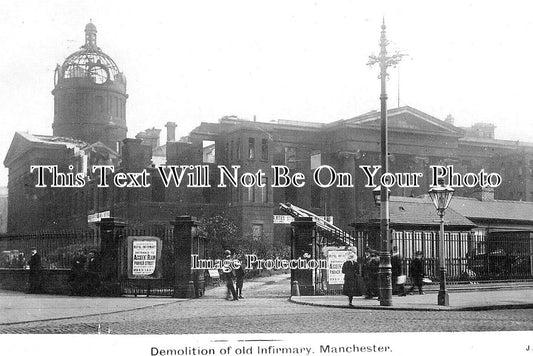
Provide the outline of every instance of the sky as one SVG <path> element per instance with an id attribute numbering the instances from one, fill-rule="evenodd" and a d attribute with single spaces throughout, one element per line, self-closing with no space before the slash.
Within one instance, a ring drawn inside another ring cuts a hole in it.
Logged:
<path id="1" fill-rule="evenodd" d="M 152 1 L 148 2 L 116 1 L 22 1 L 0 0 L 0 42 L 4 54 L 0 60 L 0 117 L 3 124 L 0 133 L 0 155 L 5 157 L 15 131 L 27 131 L 34 134 L 51 134 L 53 118 L 53 82 L 55 66 L 84 44 L 84 27 L 91 20 L 97 26 L 99 47 L 113 58 L 128 80 L 127 124 L 129 138 L 150 127 L 162 128 L 161 139 L 167 137 L 164 125 L 169 120 L 177 123 L 177 137 L 185 136 L 202 122 L 217 122 L 222 116 L 233 115 L 265 121 L 282 119 L 321 122 L 329 122 L 350 118 L 379 108 L 379 68 L 367 66 L 369 54 L 378 54 L 381 21 L 385 17 L 390 52 L 399 51 L 407 55 L 398 67 L 389 69 L 388 108 L 398 107 L 398 86 L 401 106 L 408 105 L 441 119 L 451 113 L 457 126 L 469 126 L 477 121 L 496 124 L 496 138 L 533 142 L 533 121 L 529 110 L 533 69 L 529 63 L 533 57 L 533 20 L 530 1 L 453 1 L 441 2 L 415 1 L 233 1 Z M 0 168 L 0 186 L 7 185 L 7 168 Z"/>

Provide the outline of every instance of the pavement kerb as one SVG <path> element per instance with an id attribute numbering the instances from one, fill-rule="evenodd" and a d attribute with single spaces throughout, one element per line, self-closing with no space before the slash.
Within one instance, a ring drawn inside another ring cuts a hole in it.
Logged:
<path id="1" fill-rule="evenodd" d="M 515 309 L 533 309 L 533 303 L 516 304 L 496 305 L 472 306 L 463 307 L 445 306 L 441 306 L 437 305 L 429 307 L 423 306 L 394 306 L 366 305 L 355 305 L 352 307 L 345 305 L 335 305 L 313 302 L 294 300 L 292 295 L 288 300 L 293 303 L 303 305 L 333 308 L 340 308 L 354 310 L 384 310 L 407 311 L 485 311 L 492 310 Z"/>
<path id="2" fill-rule="evenodd" d="M 107 312 L 103 312 L 88 314 L 72 316 L 53 318 L 48 318 L 31 320 L 21 321 L 14 322 L 0 323 L 0 326 L 12 325 L 32 323 L 62 320 L 66 320 L 73 319 L 103 315 L 107 315 L 116 314 L 124 312 L 140 310 L 161 306 L 174 304 L 190 300 L 191 299 L 179 299 L 169 302 L 156 304 L 139 307 L 117 310 Z"/>

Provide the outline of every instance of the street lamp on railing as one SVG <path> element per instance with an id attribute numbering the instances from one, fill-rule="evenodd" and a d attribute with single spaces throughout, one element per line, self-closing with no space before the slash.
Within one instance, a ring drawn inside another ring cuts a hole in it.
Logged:
<path id="1" fill-rule="evenodd" d="M 444 219 L 445 211 L 448 207 L 454 194 L 454 189 L 448 186 L 444 186 L 444 181 L 439 181 L 440 186 L 432 187 L 428 192 L 429 195 L 433 203 L 437 210 L 440 220 L 439 244 L 438 255 L 439 259 L 440 281 L 440 286 L 438 296 L 438 305 L 449 306 L 449 296 L 446 289 L 446 272 L 444 250 Z"/>

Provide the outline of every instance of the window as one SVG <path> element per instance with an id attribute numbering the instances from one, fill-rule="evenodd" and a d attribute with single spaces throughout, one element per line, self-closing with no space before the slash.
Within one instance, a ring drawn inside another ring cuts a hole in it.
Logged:
<path id="1" fill-rule="evenodd" d="M 97 96 L 95 97 L 96 105 L 97 112 L 102 113 L 104 111 L 104 107 L 103 98 L 102 96 Z"/>
<path id="2" fill-rule="evenodd" d="M 312 170 L 316 169 L 317 168 L 321 165 L 321 152 L 319 151 L 312 151 L 310 159 L 311 169 Z"/>
<path id="3" fill-rule="evenodd" d="M 263 234 L 263 224 L 253 224 L 252 227 L 252 234 L 253 238 L 257 239 L 262 238 Z"/>
<path id="4" fill-rule="evenodd" d="M 113 104 L 114 110 L 114 117 L 117 118 L 119 117 L 119 107 L 118 98 L 115 97 L 114 100 L 114 106 Z"/>
<path id="5" fill-rule="evenodd" d="M 286 147 L 285 150 L 285 165 L 291 169 L 297 168 L 296 167 L 296 148 L 292 147 Z"/>
<path id="6" fill-rule="evenodd" d="M 268 139 L 262 139 L 262 147 L 261 151 L 262 153 L 262 157 L 261 155 L 262 160 L 268 160 L 269 156 L 268 155 Z"/>
<path id="7" fill-rule="evenodd" d="M 255 191 L 254 187 L 256 186 L 250 186 L 252 187 L 247 187 L 248 191 L 248 201 L 251 202 L 255 202 Z"/>
<path id="8" fill-rule="evenodd" d="M 236 144 L 236 158 L 237 160 L 241 160 L 241 140 L 242 139 L 238 138 Z"/>
<path id="9" fill-rule="evenodd" d="M 260 186 L 261 192 L 261 199 L 262 203 L 268 203 L 268 177 L 262 177 L 261 183 L 265 186 L 261 187 Z"/>
<path id="10" fill-rule="evenodd" d="M 255 139 L 253 138 L 249 138 L 249 142 L 248 157 L 250 159 L 255 159 Z"/>
<path id="11" fill-rule="evenodd" d="M 202 140 L 203 150 L 203 163 L 214 163 L 216 162 L 216 158 L 215 141 L 211 141 L 205 140 L 203 142 Z"/>
<path id="12" fill-rule="evenodd" d="M 230 145 L 229 156 L 229 160 L 232 161 L 233 161 L 233 155 L 234 145 L 234 141 L 232 140 Z"/>

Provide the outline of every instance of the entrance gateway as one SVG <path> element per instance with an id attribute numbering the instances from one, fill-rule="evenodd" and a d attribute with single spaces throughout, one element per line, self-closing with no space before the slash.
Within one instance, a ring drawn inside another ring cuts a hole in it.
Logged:
<path id="1" fill-rule="evenodd" d="M 364 248 L 362 240 L 358 241 L 351 235 L 319 216 L 299 207 L 289 203 L 280 203 L 280 209 L 293 217 L 291 239 L 291 259 L 304 259 L 327 260 L 327 267 L 323 268 L 307 270 L 291 270 L 291 283 L 294 292 L 295 281 L 298 286 L 298 292 L 302 295 L 331 294 L 337 294 L 341 293 L 344 281 L 344 277 L 342 273 L 342 265 L 346 259 L 347 254 L 351 251 L 360 253 Z"/>
<path id="2" fill-rule="evenodd" d="M 112 218 L 103 218 L 100 223 L 101 237 L 102 264 L 106 266 L 107 272 L 102 281 L 108 290 L 115 290 L 113 294 L 128 295 L 144 295 L 169 296 L 181 298 L 191 298 L 203 296 L 205 288 L 204 270 L 191 270 L 191 255 L 198 255 L 205 259 L 205 239 L 199 236 L 196 219 L 189 216 L 178 216 L 172 223 L 171 227 L 160 226 L 148 229 L 129 229 L 122 223 Z"/>

